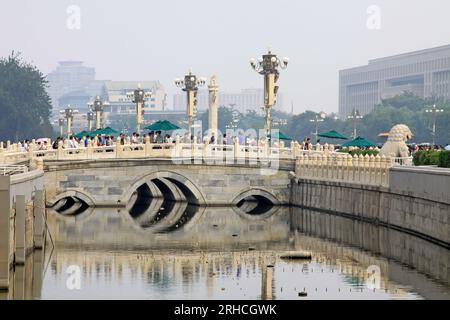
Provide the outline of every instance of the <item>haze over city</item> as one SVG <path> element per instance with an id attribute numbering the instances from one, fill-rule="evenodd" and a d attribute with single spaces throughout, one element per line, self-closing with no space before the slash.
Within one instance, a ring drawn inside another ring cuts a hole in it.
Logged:
<path id="1" fill-rule="evenodd" d="M 259 57 L 270 46 L 275 54 L 290 57 L 290 66 L 280 77 L 280 90 L 284 95 L 284 111 L 290 111 L 292 101 L 296 113 L 306 110 L 338 112 L 338 70 L 364 65 L 371 59 L 448 44 L 450 37 L 450 2 L 443 0 L 383 1 L 349 0 L 344 3 L 332 1 L 225 1 L 117 1 L 42 1 L 21 0 L 3 3 L 0 13 L 0 26 L 2 33 L 0 56 L 7 56 L 12 50 L 21 51 L 24 59 L 33 63 L 46 74 L 55 69 L 60 60 L 82 60 L 86 66 L 95 67 L 97 79 L 120 80 L 160 80 L 169 96 L 168 107 L 172 106 L 172 94 L 180 92 L 173 83 L 174 78 L 184 75 L 190 67 L 200 76 L 209 77 L 216 73 L 221 91 L 228 91 L 262 87 L 262 80 L 249 68 L 249 57 Z M 80 7 L 80 29 L 68 29 L 67 24 L 68 14 L 67 9 L 71 4 Z M 366 10 L 375 4 L 380 10 L 379 29 L 370 29 L 367 24 L 372 14 Z"/>

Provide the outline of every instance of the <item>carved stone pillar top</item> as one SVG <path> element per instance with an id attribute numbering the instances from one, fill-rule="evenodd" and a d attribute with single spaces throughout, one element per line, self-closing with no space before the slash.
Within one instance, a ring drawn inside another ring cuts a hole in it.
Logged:
<path id="1" fill-rule="evenodd" d="M 208 86 L 209 91 L 218 91 L 217 77 L 218 76 L 214 75 L 210 78 L 210 82 Z"/>

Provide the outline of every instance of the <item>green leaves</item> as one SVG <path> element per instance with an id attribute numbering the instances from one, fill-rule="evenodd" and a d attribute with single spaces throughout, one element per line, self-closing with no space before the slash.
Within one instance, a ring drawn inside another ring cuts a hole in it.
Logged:
<path id="1" fill-rule="evenodd" d="M 50 99 L 45 89 L 47 84 L 44 75 L 34 66 L 22 61 L 19 53 L 13 53 L 7 58 L 0 59 L 0 110 L 1 114 L 0 121 L 0 140 L 9 140 L 30 139 L 38 137 L 47 137 L 52 135 L 52 129 L 49 120 L 51 109 Z"/>

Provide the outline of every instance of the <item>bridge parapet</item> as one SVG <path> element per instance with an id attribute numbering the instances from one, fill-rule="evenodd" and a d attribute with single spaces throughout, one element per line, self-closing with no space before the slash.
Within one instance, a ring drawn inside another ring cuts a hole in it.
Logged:
<path id="1" fill-rule="evenodd" d="M 251 145 L 239 145 L 236 141 L 230 145 L 183 143 L 177 141 L 174 143 L 157 143 L 127 144 L 123 145 L 119 144 L 115 144 L 111 146 L 94 146 L 90 144 L 86 147 L 82 146 L 75 148 L 64 147 L 61 143 L 57 149 L 39 150 L 37 145 L 33 142 L 30 143 L 28 151 L 24 151 L 19 148 L 17 144 L 10 144 L 5 148 L 0 148 L 0 164 L 15 164 L 30 161 L 35 161 L 36 158 L 41 158 L 45 160 L 80 160 L 103 159 L 125 159 L 148 158 L 178 159 L 183 158 L 206 159 L 221 159 L 226 163 L 229 161 L 233 162 L 237 159 L 246 159 L 251 160 L 256 163 L 261 160 L 276 159 L 294 159 L 300 155 L 307 155 L 320 154 L 332 152 L 326 149 L 325 151 L 302 150 L 297 143 L 293 143 L 291 147 L 284 147 L 284 145 L 273 147 L 265 145 L 249 146 Z"/>

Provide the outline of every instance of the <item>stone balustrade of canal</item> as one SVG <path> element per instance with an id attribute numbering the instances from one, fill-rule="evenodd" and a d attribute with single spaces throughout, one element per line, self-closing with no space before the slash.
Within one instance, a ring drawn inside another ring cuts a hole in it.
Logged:
<path id="1" fill-rule="evenodd" d="M 353 158 L 350 154 L 330 153 L 323 153 L 319 154 L 302 154 L 298 156 L 296 160 L 295 173 L 298 178 L 315 179 L 329 181 L 338 181 L 368 185 L 385 186 L 389 186 L 389 170 L 395 163 L 394 159 L 383 156 L 354 155 Z"/>

